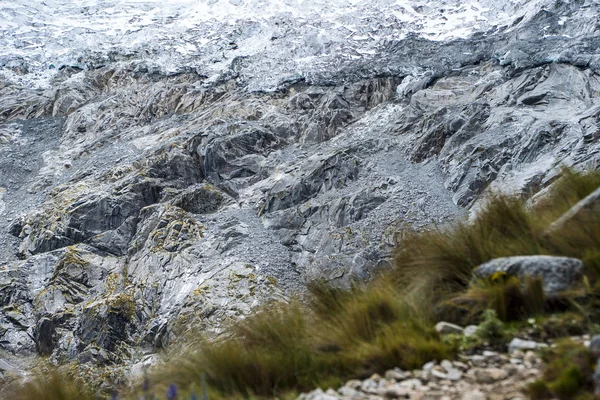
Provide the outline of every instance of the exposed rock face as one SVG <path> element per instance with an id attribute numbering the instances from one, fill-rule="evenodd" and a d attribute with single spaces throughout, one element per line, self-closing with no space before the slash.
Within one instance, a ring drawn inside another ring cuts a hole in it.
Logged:
<path id="1" fill-rule="evenodd" d="M 35 61 L 3 59 L 0 80 L 0 254 L 0 349 L 20 355 L 43 354 L 60 361 L 78 360 L 102 365 L 138 359 L 141 352 L 164 346 L 195 324 L 215 333 L 226 320 L 239 317 L 263 302 L 301 289 L 307 279 L 322 278 L 343 286 L 355 279 L 368 279 L 377 269 L 389 267 L 398 230 L 442 223 L 463 215 L 491 190 L 516 191 L 528 198 L 555 180 L 563 165 L 598 168 L 600 144 L 600 67 L 597 4 L 591 1 L 541 3 L 538 8 L 529 7 L 515 20 L 463 38 L 433 41 L 413 33 L 376 45 L 376 54 L 336 59 L 329 53 L 304 72 L 287 76 L 284 59 L 309 53 L 268 59 L 269 52 L 234 58 L 216 77 L 183 63 L 175 73 L 152 68 L 144 51 L 83 58 L 81 64 L 62 67 L 42 89 L 23 85 Z M 279 30 L 270 40 L 279 50 L 292 44 L 300 25 L 273 19 Z M 559 290 L 554 279 L 546 289 Z M 244 35 L 253 30 L 240 22 Z M 494 1 L 489 12 L 499 11 Z"/>
<path id="2" fill-rule="evenodd" d="M 579 259 L 565 257 L 543 256 L 516 256 L 494 259 L 476 268 L 473 272 L 474 276 L 481 279 L 486 279 L 496 273 L 500 272 L 505 273 L 509 276 L 515 276 L 519 278 L 523 281 L 528 277 L 535 278 L 541 278 L 545 295 L 552 296 L 572 288 L 582 283 L 584 265 Z"/>

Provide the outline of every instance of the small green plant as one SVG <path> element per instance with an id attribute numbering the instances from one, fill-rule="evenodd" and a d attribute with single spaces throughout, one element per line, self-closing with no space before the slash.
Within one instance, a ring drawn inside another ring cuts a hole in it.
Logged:
<path id="1" fill-rule="evenodd" d="M 505 328 L 503 322 L 499 319 L 495 310 L 490 309 L 483 311 L 483 318 L 477 329 L 476 334 L 481 339 L 493 344 L 502 343 L 506 339 Z"/>

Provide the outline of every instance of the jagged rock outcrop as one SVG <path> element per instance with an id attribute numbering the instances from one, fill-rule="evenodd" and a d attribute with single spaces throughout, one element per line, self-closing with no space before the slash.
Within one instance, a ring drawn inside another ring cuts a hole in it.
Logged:
<path id="1" fill-rule="evenodd" d="M 225 321 L 243 316 L 263 302 L 299 291 L 308 279 L 324 279 L 342 287 L 390 265 L 398 231 L 445 223 L 466 214 L 491 191 L 519 192 L 526 199 L 554 182 L 564 165 L 598 169 L 600 144 L 600 38 L 597 22 L 598 3 L 587 0 L 575 2 L 543 2 L 518 6 L 486 2 L 490 20 L 463 37 L 449 36 L 431 40 L 418 28 L 435 17 L 449 19 L 429 2 L 401 15 L 430 15 L 421 22 L 403 22 L 374 10 L 373 21 L 390 39 L 369 43 L 349 31 L 324 45 L 316 39 L 298 45 L 295 40 L 312 28 L 284 14 L 264 17 L 269 29 L 264 51 L 248 45 L 255 36 L 265 34 L 258 22 L 238 21 L 238 32 L 216 21 L 226 39 L 208 43 L 201 54 L 163 54 L 154 47 L 78 53 L 77 60 L 54 70 L 44 86 L 27 85 L 40 63 L 33 58 L 0 57 L 0 318 L 0 350 L 12 353 L 49 355 L 54 361 L 110 365 L 138 360 L 143 352 L 165 346 L 194 326 L 216 334 Z M 149 54 L 177 61 L 175 71 L 154 65 Z M 197 30 L 186 31 L 189 43 L 202 43 Z M 509 22 L 491 23 L 498 15 L 512 16 Z M 452 12 L 463 13 L 462 2 Z"/>

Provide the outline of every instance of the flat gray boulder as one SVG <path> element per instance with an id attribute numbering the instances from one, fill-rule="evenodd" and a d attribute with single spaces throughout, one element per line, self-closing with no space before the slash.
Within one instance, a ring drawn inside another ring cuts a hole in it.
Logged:
<path id="1" fill-rule="evenodd" d="M 481 279 L 486 279 L 498 272 L 504 272 L 508 275 L 517 277 L 524 280 L 527 276 L 534 277 L 541 277 L 545 295 L 551 296 L 571 288 L 581 281 L 584 266 L 580 260 L 573 258 L 549 256 L 516 256 L 514 257 L 496 258 L 478 267 L 474 270 L 474 276 Z"/>

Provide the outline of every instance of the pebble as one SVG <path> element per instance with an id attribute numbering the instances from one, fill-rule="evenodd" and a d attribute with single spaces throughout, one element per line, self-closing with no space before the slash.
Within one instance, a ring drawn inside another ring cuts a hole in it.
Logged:
<path id="1" fill-rule="evenodd" d="M 394 368 L 393 370 L 387 370 L 385 374 L 385 378 L 389 380 L 401 381 L 407 378 L 409 376 L 405 372 L 398 368 Z"/>
<path id="2" fill-rule="evenodd" d="M 383 394 L 384 398 L 388 399 L 392 399 L 405 398 L 409 395 L 409 392 L 406 388 L 396 385 L 388 387 Z"/>
<path id="3" fill-rule="evenodd" d="M 468 326 L 464 328 L 464 336 L 467 337 L 471 337 L 475 335 L 477 331 L 478 327 L 479 326 L 473 325 L 468 325 Z"/>

